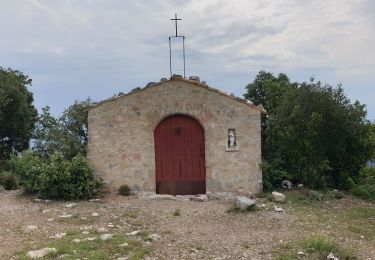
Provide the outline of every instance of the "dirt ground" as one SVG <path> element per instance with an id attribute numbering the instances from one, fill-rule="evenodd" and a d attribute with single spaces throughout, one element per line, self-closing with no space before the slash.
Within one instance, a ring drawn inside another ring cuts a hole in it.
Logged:
<path id="1" fill-rule="evenodd" d="M 227 211 L 232 205 L 232 201 L 218 200 L 210 200 L 206 202 L 139 198 L 135 196 L 126 197 L 114 194 L 105 195 L 100 202 L 78 201 L 76 207 L 70 208 L 65 207 L 69 202 L 57 202 L 35 201 L 35 198 L 21 195 L 19 191 L 7 191 L 0 194 L 0 259 L 15 259 L 28 250 L 40 248 L 52 241 L 50 237 L 60 232 L 68 232 L 95 229 L 104 227 L 111 231 L 122 234 L 136 230 L 141 230 L 151 234 L 158 234 L 161 238 L 151 242 L 145 242 L 145 246 L 151 249 L 145 258 L 152 259 L 271 259 L 275 257 L 280 247 L 284 244 L 291 243 L 313 235 L 323 235 L 334 239 L 339 242 L 342 247 L 354 249 L 359 259 L 375 259 L 375 249 L 374 240 L 370 232 L 368 239 L 359 233 L 348 231 L 340 220 L 339 213 L 350 208 L 374 208 L 374 203 L 368 203 L 348 197 L 330 202 L 323 202 L 317 207 L 302 208 L 289 203 L 279 204 L 285 211 L 281 213 L 275 212 L 272 207 L 276 203 L 263 199 L 257 199 L 258 204 L 265 203 L 264 209 L 247 213 L 228 213 Z M 371 216 L 357 225 L 367 224 L 369 228 L 375 227 L 375 218 Z M 26 226 L 35 225 L 38 229 L 27 232 Z M 63 218 L 62 215 L 73 215 L 69 218 Z M 121 255 L 114 255 L 112 259 L 116 259 Z M 95 211 L 99 216 L 91 216 Z"/>

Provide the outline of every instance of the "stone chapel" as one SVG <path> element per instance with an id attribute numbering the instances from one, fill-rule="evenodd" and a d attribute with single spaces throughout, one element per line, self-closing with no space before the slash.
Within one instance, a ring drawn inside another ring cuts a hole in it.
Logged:
<path id="1" fill-rule="evenodd" d="M 261 156 L 261 114 L 264 110 L 248 101 L 231 95 L 209 86 L 204 82 L 200 82 L 198 77 L 191 77 L 187 80 L 181 77 L 173 77 L 169 80 L 163 79 L 159 82 L 149 84 L 144 88 L 138 88 L 126 93 L 101 102 L 88 111 L 88 157 L 97 175 L 101 176 L 111 190 L 115 190 L 125 183 L 135 191 L 153 191 L 159 194 L 183 195 L 190 194 L 204 194 L 208 192 L 232 192 L 244 194 L 252 194 L 262 190 Z"/>

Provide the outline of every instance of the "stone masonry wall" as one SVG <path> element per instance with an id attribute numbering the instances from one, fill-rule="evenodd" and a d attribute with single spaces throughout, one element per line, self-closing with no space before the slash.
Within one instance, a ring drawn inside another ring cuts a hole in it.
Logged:
<path id="1" fill-rule="evenodd" d="M 260 111 L 220 93 L 189 82 L 185 80 L 176 79 L 159 84 L 103 103 L 89 110 L 89 134 L 88 157 L 97 174 L 101 176 L 113 191 L 123 184 L 145 191 L 155 191 L 155 166 L 154 143 L 154 130 L 160 121 L 169 115 L 178 114 L 190 115 L 201 123 L 205 130 L 206 182 L 207 191 L 226 191 L 252 194 L 261 190 L 261 172 L 260 168 L 261 156 Z M 227 137 L 229 128 L 235 128 L 237 139 L 237 151 L 227 151 Z"/>

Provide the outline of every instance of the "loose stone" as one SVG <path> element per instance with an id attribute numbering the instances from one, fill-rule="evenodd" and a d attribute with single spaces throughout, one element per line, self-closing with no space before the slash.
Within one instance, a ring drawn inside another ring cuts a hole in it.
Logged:
<path id="1" fill-rule="evenodd" d="M 39 228 L 35 225 L 29 225 L 31 226 L 26 226 L 24 229 L 24 233 L 31 233 L 37 230 Z"/>
<path id="2" fill-rule="evenodd" d="M 51 253 L 53 253 L 57 252 L 57 249 L 53 248 L 45 248 L 38 250 L 30 251 L 26 254 L 26 258 L 27 257 L 34 259 L 38 258 L 42 258 L 47 255 Z"/>
<path id="3" fill-rule="evenodd" d="M 74 215 L 70 214 L 62 213 L 64 214 L 59 217 L 62 218 L 70 218 Z"/>
<path id="4" fill-rule="evenodd" d="M 190 200 L 202 202 L 204 202 L 208 201 L 208 196 L 205 194 L 201 194 L 198 196 L 194 196 L 190 198 Z"/>
<path id="5" fill-rule="evenodd" d="M 240 209 L 243 210 L 248 209 L 255 204 L 255 201 L 246 197 L 242 196 L 237 196 L 235 199 L 235 207 Z"/>
<path id="6" fill-rule="evenodd" d="M 141 232 L 138 230 L 128 233 L 125 234 L 128 235 L 129 237 L 129 235 L 133 236 L 138 234 Z"/>
<path id="7" fill-rule="evenodd" d="M 66 236 L 68 234 L 66 233 L 59 233 L 57 234 L 53 235 L 55 236 L 50 236 L 51 239 L 60 239 Z"/>
<path id="8" fill-rule="evenodd" d="M 102 227 L 100 228 L 98 228 L 97 231 L 99 233 L 104 233 L 108 231 L 106 228 Z"/>
<path id="9" fill-rule="evenodd" d="M 282 188 L 291 189 L 293 185 L 291 181 L 287 180 L 283 180 L 281 183 L 281 186 Z"/>
<path id="10" fill-rule="evenodd" d="M 127 247 L 128 245 L 128 243 L 122 243 L 124 244 L 120 244 L 119 247 Z"/>
<path id="11" fill-rule="evenodd" d="M 274 206 L 274 211 L 279 212 L 283 212 L 283 209 L 276 206 Z"/>
<path id="12" fill-rule="evenodd" d="M 103 241 L 107 241 L 112 239 L 113 237 L 113 235 L 111 234 L 102 234 L 100 237 L 101 240 Z"/>
<path id="13" fill-rule="evenodd" d="M 329 260 L 338 260 L 340 259 L 333 254 L 334 253 L 329 253 L 326 259 Z"/>
<path id="14" fill-rule="evenodd" d="M 77 204 L 75 203 L 69 203 L 71 204 L 66 204 L 65 207 L 68 208 L 73 208 L 77 206 Z"/>
<path id="15" fill-rule="evenodd" d="M 285 202 L 285 195 L 281 193 L 274 191 L 272 193 L 273 199 L 277 202 L 283 202 L 281 203 Z"/>
<path id="16" fill-rule="evenodd" d="M 156 241 L 160 239 L 162 237 L 160 235 L 156 234 L 152 234 L 148 236 L 151 240 Z"/>

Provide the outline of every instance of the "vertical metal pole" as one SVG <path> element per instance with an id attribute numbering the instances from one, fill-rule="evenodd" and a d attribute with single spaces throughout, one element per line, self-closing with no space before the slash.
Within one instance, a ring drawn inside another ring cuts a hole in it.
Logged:
<path id="1" fill-rule="evenodd" d="M 171 37 L 169 37 L 169 47 L 170 61 L 170 76 L 172 79 L 172 66 L 171 51 Z"/>
<path id="2" fill-rule="evenodd" d="M 184 70 L 184 79 L 185 77 L 185 43 L 184 45 L 185 36 L 183 36 L 183 56 Z"/>

